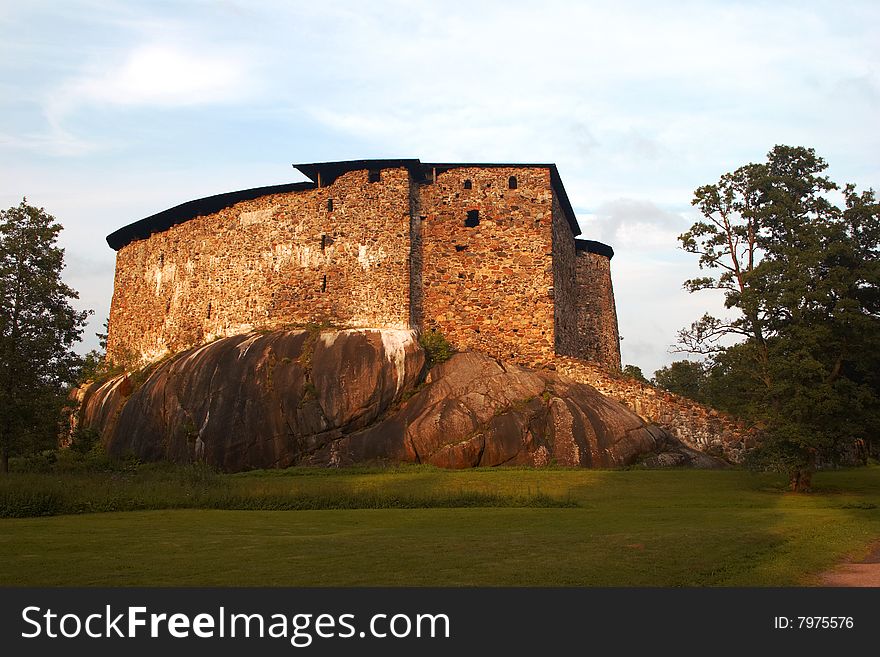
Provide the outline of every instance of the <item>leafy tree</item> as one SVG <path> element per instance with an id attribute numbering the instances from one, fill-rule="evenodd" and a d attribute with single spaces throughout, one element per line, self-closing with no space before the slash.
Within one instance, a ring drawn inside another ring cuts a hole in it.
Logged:
<path id="1" fill-rule="evenodd" d="M 53 445 L 57 439 L 60 415 L 64 404 L 66 387 L 76 374 L 79 359 L 70 347 L 78 341 L 89 312 L 77 312 L 68 303 L 79 295 L 61 281 L 64 251 L 56 245 L 61 225 L 43 209 L 30 206 L 24 198 L 20 205 L 0 212 L 0 452 L 3 472 L 7 472 L 10 455 Z"/>
<path id="2" fill-rule="evenodd" d="M 702 402 L 707 402 L 706 393 L 708 374 L 706 366 L 702 361 L 680 360 L 655 371 L 652 383 L 656 386 L 691 399 Z"/>
<path id="3" fill-rule="evenodd" d="M 646 384 L 649 384 L 649 382 L 642 372 L 641 368 L 635 365 L 629 364 L 623 368 L 621 372 L 623 376 L 633 379 Z"/>
<path id="4" fill-rule="evenodd" d="M 727 405 L 764 426 L 770 438 L 765 450 L 776 455 L 775 462 L 789 470 L 794 490 L 807 490 L 816 460 L 828 461 L 853 444 L 870 440 L 880 427 L 880 263 L 880 208 L 872 191 L 858 193 L 852 184 L 841 188 L 824 175 L 827 164 L 812 149 L 776 145 L 763 164 L 749 164 L 721 177 L 718 183 L 697 188 L 693 202 L 705 217 L 679 238 L 685 250 L 699 256 L 699 267 L 713 274 L 684 282 L 688 290 L 723 289 L 730 319 L 706 315 L 679 334 L 680 350 L 709 356 L 713 379 L 736 383 L 729 391 Z M 830 200 L 834 191 L 843 195 L 843 208 Z"/>

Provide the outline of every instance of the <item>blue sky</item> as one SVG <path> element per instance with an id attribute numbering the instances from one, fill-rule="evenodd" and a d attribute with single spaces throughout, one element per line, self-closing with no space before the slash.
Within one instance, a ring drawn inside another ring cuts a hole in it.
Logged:
<path id="1" fill-rule="evenodd" d="M 687 295 L 680 282 L 696 273 L 695 259 L 678 250 L 676 239 L 697 217 L 690 205 L 693 189 L 748 161 L 760 161 L 775 143 L 814 147 L 829 163 L 832 179 L 876 188 L 880 179 L 880 6 L 875 2 L 455 2 L 279 2 L 149 2 L 0 0 L 0 207 L 16 206 L 23 196 L 54 214 L 65 227 L 66 280 L 81 293 L 81 306 L 96 310 L 86 345 L 109 312 L 115 255 L 103 237 L 121 226 L 187 200 L 216 193 L 295 180 L 291 162 L 414 156 L 426 161 L 556 162 L 586 237 L 611 243 L 617 254 L 612 262 L 625 362 L 640 365 L 648 375 L 675 357 L 667 352 L 677 330 L 719 303 L 710 293 Z"/>

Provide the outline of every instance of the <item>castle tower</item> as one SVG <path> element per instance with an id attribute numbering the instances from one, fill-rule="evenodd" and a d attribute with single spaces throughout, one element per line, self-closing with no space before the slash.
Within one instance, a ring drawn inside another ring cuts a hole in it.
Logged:
<path id="1" fill-rule="evenodd" d="M 607 369 L 614 371 L 620 370 L 621 364 L 620 343 L 615 303 L 609 263 L 615 252 L 609 245 L 590 240 L 575 239 L 576 257 L 576 276 L 577 300 L 575 313 L 577 326 L 577 352 L 571 355 L 598 363 Z"/>

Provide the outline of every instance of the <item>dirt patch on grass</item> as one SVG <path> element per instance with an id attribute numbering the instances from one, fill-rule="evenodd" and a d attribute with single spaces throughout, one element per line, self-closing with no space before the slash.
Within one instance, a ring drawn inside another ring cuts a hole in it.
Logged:
<path id="1" fill-rule="evenodd" d="M 821 586 L 838 587 L 880 587 L 880 539 L 872 544 L 866 557 L 858 562 L 845 562 L 820 575 L 819 582 Z"/>

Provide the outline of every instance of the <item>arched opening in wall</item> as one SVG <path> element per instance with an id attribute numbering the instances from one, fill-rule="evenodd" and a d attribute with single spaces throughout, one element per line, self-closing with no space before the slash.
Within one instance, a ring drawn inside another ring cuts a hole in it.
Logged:
<path id="1" fill-rule="evenodd" d="M 326 205 L 328 213 L 333 211 L 333 199 L 328 197 Z"/>
<path id="2" fill-rule="evenodd" d="M 463 188 L 466 189 L 472 189 L 472 182 L 470 179 L 466 179 L 463 184 Z"/>
<path id="3" fill-rule="evenodd" d="M 209 303 L 207 307 L 206 318 L 210 320 L 212 313 L 212 305 L 209 301 Z"/>
<path id="4" fill-rule="evenodd" d="M 517 189 L 517 180 L 516 176 L 510 176 L 508 180 L 508 185 L 509 189 Z"/>
<path id="5" fill-rule="evenodd" d="M 368 175 L 368 182 L 373 183 L 379 182 L 381 177 L 380 170 L 369 170 Z"/>
<path id="6" fill-rule="evenodd" d="M 480 223 L 479 210 L 468 210 L 466 218 L 464 222 L 464 226 L 470 228 L 476 227 Z"/>

